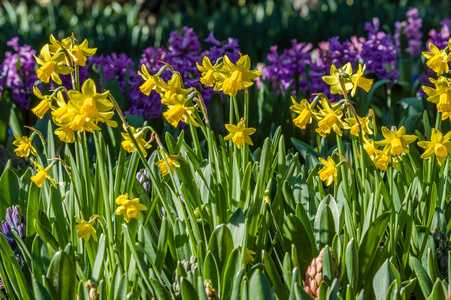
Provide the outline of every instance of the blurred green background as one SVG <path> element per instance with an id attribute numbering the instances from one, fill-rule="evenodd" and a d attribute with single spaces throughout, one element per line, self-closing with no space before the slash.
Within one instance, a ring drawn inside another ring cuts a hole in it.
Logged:
<path id="1" fill-rule="evenodd" d="M 238 39 L 242 51 L 251 56 L 253 61 L 264 61 L 271 45 L 278 45 L 279 49 L 289 48 L 291 38 L 315 44 L 335 36 L 346 39 L 354 35 L 364 36 L 364 23 L 375 17 L 379 18 L 384 30 L 390 32 L 394 27 L 394 21 L 405 19 L 405 13 L 409 7 L 417 7 L 424 22 L 422 29 L 426 40 L 428 31 L 439 26 L 440 21 L 449 16 L 450 5 L 448 0 L 413 1 L 375 0 L 364 1 L 352 0 L 240 0 L 233 1 L 217 0 L 202 0 L 198 1 L 186 0 L 163 1 L 155 0 L 116 1 L 79 0 L 51 0 L 23 1 L 12 0 L 0 2 L 0 59 L 6 48 L 6 41 L 18 35 L 21 43 L 29 44 L 35 49 L 40 49 L 47 41 L 52 32 L 58 39 L 68 36 L 73 32 L 98 48 L 99 54 L 126 53 L 134 59 L 138 59 L 144 49 L 150 46 L 166 46 L 171 31 L 181 30 L 183 26 L 193 27 L 201 42 L 214 29 L 216 39 L 221 40 L 233 37 Z"/>

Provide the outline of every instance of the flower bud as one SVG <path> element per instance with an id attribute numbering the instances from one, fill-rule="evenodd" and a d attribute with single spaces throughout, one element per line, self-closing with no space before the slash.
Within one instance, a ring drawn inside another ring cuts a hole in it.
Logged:
<path id="1" fill-rule="evenodd" d="M 6 236 L 10 236 L 11 234 L 11 229 L 8 223 L 4 221 L 3 220 L 1 224 L 2 226 L 2 233 Z"/>
<path id="2" fill-rule="evenodd" d="M 11 207 L 8 207 L 6 211 L 6 215 L 5 218 L 8 223 L 12 223 L 12 212 Z"/>
<path id="3" fill-rule="evenodd" d="M 25 226 L 24 224 L 20 224 L 17 228 L 19 236 L 22 238 L 24 238 L 25 234 Z"/>

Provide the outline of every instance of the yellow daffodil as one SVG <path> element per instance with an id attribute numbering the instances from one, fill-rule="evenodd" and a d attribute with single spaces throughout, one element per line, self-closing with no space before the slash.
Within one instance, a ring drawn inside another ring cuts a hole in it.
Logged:
<path id="1" fill-rule="evenodd" d="M 363 137 L 363 147 L 364 149 L 370 157 L 373 157 L 375 155 L 376 147 L 373 139 L 369 139 L 364 136 Z"/>
<path id="2" fill-rule="evenodd" d="M 429 48 L 431 52 L 425 52 L 427 51 L 422 52 L 423 56 L 427 59 L 426 65 L 440 76 L 444 71 L 449 72 L 449 68 L 448 63 L 451 59 L 451 55 L 448 55 L 445 50 L 439 50 L 434 44 L 430 43 L 429 44 Z M 449 40 L 447 44 L 450 44 Z"/>
<path id="3" fill-rule="evenodd" d="M 36 87 L 34 85 L 33 90 L 33 92 L 35 96 L 39 99 L 41 99 L 40 103 L 34 108 L 33 107 L 32 111 L 38 118 L 42 119 L 45 114 L 52 106 L 53 97 L 49 95 L 42 95 L 41 91 Z"/>
<path id="4" fill-rule="evenodd" d="M 61 42 L 56 39 L 52 34 L 50 37 L 51 46 L 50 44 L 50 54 L 58 53 L 57 52 L 62 49 L 66 50 L 69 55 L 69 58 L 73 66 L 85 66 L 86 64 L 87 57 L 94 55 L 96 52 L 97 48 L 88 48 L 88 42 L 86 39 L 80 44 L 75 44 L 73 40 L 76 37 L 70 38 L 64 38 Z"/>
<path id="5" fill-rule="evenodd" d="M 369 134 L 373 134 L 373 131 L 369 128 L 368 124 L 369 122 L 369 118 L 365 117 L 362 117 L 362 118 L 358 116 L 358 117 L 362 132 L 362 135 Z M 346 118 L 345 121 L 352 125 L 350 129 L 351 134 L 358 137 L 359 136 L 358 127 L 357 123 L 355 118 Z"/>
<path id="6" fill-rule="evenodd" d="M 119 215 L 123 215 L 127 223 L 133 218 L 134 218 L 141 221 L 142 217 L 141 211 L 143 211 L 148 210 L 146 206 L 140 203 L 140 199 L 136 198 L 132 200 L 129 196 L 123 197 L 125 195 L 121 195 L 116 199 L 116 203 L 120 206 L 116 209 L 116 214 Z"/>
<path id="7" fill-rule="evenodd" d="M 256 253 L 253 251 L 249 249 L 246 249 L 246 255 L 245 262 L 246 266 L 249 262 L 253 262 L 254 261 L 254 257 L 253 257 Z"/>
<path id="8" fill-rule="evenodd" d="M 206 86 L 212 87 L 214 85 L 215 81 L 215 73 L 222 65 L 219 67 L 215 69 L 215 67 L 211 64 L 210 60 L 206 55 L 202 60 L 202 65 L 201 65 L 196 62 L 197 67 L 201 73 L 201 75 L 200 82 Z"/>
<path id="9" fill-rule="evenodd" d="M 75 229 L 77 229 L 77 236 L 84 239 L 85 243 L 87 243 L 91 237 L 97 242 L 98 240 L 96 233 L 96 231 L 93 226 L 93 224 L 95 221 L 95 219 L 91 219 L 89 222 L 81 219 L 75 216 L 75 218 L 79 224 L 75 225 Z"/>
<path id="10" fill-rule="evenodd" d="M 418 138 L 414 135 L 405 135 L 405 128 L 403 125 L 398 131 L 394 132 L 390 131 L 387 127 L 383 126 L 382 129 L 382 133 L 385 139 L 385 140 L 376 142 L 377 145 L 384 146 L 384 153 L 386 154 L 390 153 L 392 155 L 400 155 L 403 153 L 409 153 L 409 149 L 408 149 L 407 145 L 413 142 Z"/>
<path id="11" fill-rule="evenodd" d="M 42 187 L 45 180 L 48 179 L 52 182 L 53 186 L 56 188 L 55 180 L 50 176 L 50 171 L 53 166 L 56 163 L 54 162 L 45 168 L 41 168 L 43 167 L 38 163 L 31 159 L 33 163 L 37 168 L 37 174 L 29 178 L 40 188 Z"/>
<path id="12" fill-rule="evenodd" d="M 56 99 L 57 107 L 51 108 L 53 109 L 51 113 L 55 121 L 57 121 L 61 122 L 61 118 L 67 113 L 69 108 L 68 105 L 65 100 L 62 92 L 58 90 Z"/>
<path id="13" fill-rule="evenodd" d="M 69 100 L 68 107 L 68 111 L 64 116 L 60 118 L 61 122 L 68 123 L 68 127 L 73 130 L 80 132 L 84 130 L 91 132 L 94 130 L 101 130 L 97 125 L 99 121 L 105 123 L 111 127 L 117 127 L 116 121 L 111 120 L 114 114 L 112 110 L 114 106 L 112 102 L 107 99 L 109 91 L 99 94 L 97 93 L 95 84 L 92 79 L 87 79 L 82 86 L 82 92 L 72 90 L 67 93 Z"/>
<path id="14" fill-rule="evenodd" d="M 359 64 L 359 68 L 356 74 L 355 74 L 351 76 L 351 80 L 354 86 L 353 87 L 351 92 L 351 96 L 354 97 L 357 87 L 361 87 L 363 89 L 368 93 L 371 88 L 373 83 L 373 79 L 370 79 L 362 77 L 366 67 L 366 65 L 363 66 L 363 69 L 361 64 Z"/>
<path id="15" fill-rule="evenodd" d="M 337 184 L 337 167 L 333 159 L 329 156 L 327 159 L 327 161 L 320 157 L 319 156 L 319 161 L 326 167 L 318 171 L 319 178 L 323 181 L 326 181 L 326 185 L 329 186 L 332 182 L 336 182 L 334 183 Z"/>
<path id="16" fill-rule="evenodd" d="M 54 132 L 58 137 L 61 141 L 68 143 L 73 143 L 75 140 L 75 131 L 72 129 L 66 124 L 60 122 L 56 119 L 54 119 L 55 124 L 58 126 L 59 126 Z"/>
<path id="17" fill-rule="evenodd" d="M 315 113 L 316 118 L 318 121 L 318 127 L 315 131 L 319 134 L 324 137 L 329 134 L 332 128 L 339 136 L 342 136 L 342 129 L 349 129 L 349 125 L 342 120 L 343 112 L 339 105 L 333 109 L 326 98 L 320 101 L 322 107 L 319 111 Z"/>
<path id="18" fill-rule="evenodd" d="M 430 81 L 435 85 L 435 89 L 427 86 L 422 86 L 423 90 L 428 96 L 427 100 L 433 103 L 437 104 L 437 110 L 446 113 L 451 111 L 451 92 L 450 83 L 448 79 L 442 76 L 436 80 L 430 77 Z M 445 117 L 443 120 L 447 118 Z"/>
<path id="19" fill-rule="evenodd" d="M 163 113 L 164 118 L 174 127 L 177 127 L 179 122 L 181 121 L 187 124 L 192 124 L 197 127 L 199 127 L 199 125 L 195 119 L 194 110 L 196 109 L 193 107 L 188 107 L 186 104 L 186 98 L 184 94 L 175 94 L 168 98 L 163 98 L 162 101 L 163 104 L 167 105 L 168 109 Z"/>
<path id="20" fill-rule="evenodd" d="M 390 157 L 381 150 L 377 150 L 376 148 L 375 152 L 375 156 L 373 160 L 373 162 L 376 166 L 378 168 L 382 171 L 385 171 L 387 168 L 390 161 Z"/>
<path id="21" fill-rule="evenodd" d="M 246 143 L 250 145 L 253 145 L 252 141 L 250 137 L 256 130 L 255 128 L 246 128 L 244 123 L 243 119 L 239 121 L 237 125 L 229 124 L 225 124 L 226 129 L 231 133 L 224 137 L 224 140 L 232 140 L 232 141 L 237 147 L 239 149 Z"/>
<path id="22" fill-rule="evenodd" d="M 423 148 L 427 150 L 421 155 L 421 158 L 426 159 L 431 157 L 435 155 L 440 166 L 441 166 L 444 160 L 448 155 L 451 151 L 451 131 L 444 136 L 442 134 L 439 130 L 433 129 L 431 136 L 431 141 L 419 141 L 418 146 Z"/>
<path id="23" fill-rule="evenodd" d="M 180 168 L 180 164 L 175 158 L 175 156 L 167 155 L 166 154 L 167 165 L 164 159 L 161 160 L 155 163 L 156 166 L 158 166 L 161 172 L 163 177 L 169 174 L 169 173 L 168 164 L 172 174 L 174 173 L 175 167 Z M 161 152 L 161 155 L 165 155 L 164 152 Z"/>
<path id="24" fill-rule="evenodd" d="M 223 64 L 222 68 L 218 71 L 216 79 L 216 83 L 214 89 L 216 91 L 223 91 L 224 94 L 232 96 L 236 96 L 238 90 L 241 90 L 249 87 L 253 84 L 252 80 L 257 78 L 262 73 L 259 71 L 250 70 L 251 62 L 249 56 L 245 55 L 240 58 L 237 62 L 236 65 L 231 62 L 227 55 L 224 55 Z"/>
<path id="25" fill-rule="evenodd" d="M 295 99 L 292 96 L 291 98 L 293 105 L 289 108 L 296 113 L 300 115 L 293 120 L 293 121 L 295 125 L 301 129 L 305 129 L 307 124 L 311 123 L 314 116 L 314 114 L 313 110 L 310 106 L 309 102 L 305 99 L 301 100 L 302 101 L 298 104 Z"/>
<path id="26" fill-rule="evenodd" d="M 34 55 L 37 62 L 41 67 L 37 71 L 37 75 L 39 79 L 45 83 L 49 83 L 50 77 L 56 84 L 61 85 L 62 83 L 59 74 L 66 75 L 74 71 L 74 69 L 63 65 L 64 60 L 65 56 L 64 52 L 58 52 L 52 57 L 49 50 L 49 45 L 47 44 L 41 49 L 40 53 L 41 59 Z"/>
<path id="27" fill-rule="evenodd" d="M 160 88 L 158 84 L 162 81 L 161 80 L 158 76 L 154 76 L 150 75 L 145 65 L 143 63 L 141 66 L 141 73 L 139 70 L 138 73 L 145 81 L 146 82 L 139 87 L 139 88 L 141 92 L 148 96 L 151 92 L 153 90 L 157 90 L 157 93 Z"/>
<path id="28" fill-rule="evenodd" d="M 13 145 L 17 147 L 14 151 L 18 157 L 27 157 L 31 154 L 30 153 L 36 157 L 38 157 L 39 156 L 36 149 L 32 144 L 33 139 L 36 133 L 37 132 L 33 132 L 31 136 L 29 137 L 26 136 L 20 137 L 13 133 L 16 139 L 17 140 L 13 141 Z"/>
<path id="29" fill-rule="evenodd" d="M 184 88 L 184 84 L 181 75 L 178 73 L 174 73 L 171 79 L 166 84 L 163 80 L 156 82 L 158 83 L 158 87 L 160 87 L 157 91 L 160 95 L 162 99 L 162 103 L 170 101 L 169 99 L 174 98 L 172 97 L 179 94 L 183 95 L 186 95 L 192 91 L 192 88 L 186 89 Z"/>
<path id="30" fill-rule="evenodd" d="M 145 139 L 145 135 L 149 129 L 148 127 L 142 128 L 144 129 L 139 128 L 135 129 L 135 128 L 129 125 L 130 130 L 132 133 L 138 145 L 138 146 L 146 158 L 147 154 L 146 148 L 147 149 L 151 148 L 151 144 L 148 144 Z M 132 141 L 130 136 L 128 132 L 121 132 L 122 136 L 124 139 L 121 144 L 122 146 L 127 152 L 132 153 L 136 151 L 137 149 Z"/>
<path id="31" fill-rule="evenodd" d="M 389 155 L 389 154 L 382 150 L 375 149 L 374 155 L 372 158 L 373 162 L 376 166 L 378 168 L 382 171 L 385 171 L 390 163 L 390 159 L 392 160 L 392 167 L 397 170 L 399 171 L 398 160 L 398 158 L 394 156 L 391 156 L 391 159 Z"/>
<path id="32" fill-rule="evenodd" d="M 340 83 L 340 72 L 336 67 L 335 65 L 332 65 L 330 71 L 330 75 L 324 76 L 322 78 L 325 82 L 331 86 L 329 91 L 333 94 L 343 94 L 343 92 Z M 353 84 L 349 78 L 345 78 L 343 77 L 342 79 L 346 93 L 348 93 L 348 91 L 352 89 L 353 85 Z M 347 63 L 342 69 L 342 73 L 347 73 L 350 77 L 352 74 L 352 67 L 350 63 Z"/>

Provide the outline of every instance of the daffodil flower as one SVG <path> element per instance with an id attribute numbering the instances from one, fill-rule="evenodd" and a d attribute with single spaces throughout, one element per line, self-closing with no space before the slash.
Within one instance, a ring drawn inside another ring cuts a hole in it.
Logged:
<path id="1" fill-rule="evenodd" d="M 418 146 L 423 148 L 427 150 L 421 155 L 421 158 L 426 159 L 431 157 L 435 155 L 440 166 L 443 164 L 444 159 L 448 156 L 451 151 L 451 131 L 444 136 L 442 134 L 439 130 L 433 129 L 431 136 L 431 141 L 419 141 Z"/>
<path id="2" fill-rule="evenodd" d="M 309 102 L 305 99 L 301 100 L 302 101 L 298 104 L 295 99 L 292 97 L 291 98 L 293 105 L 289 107 L 295 113 L 299 114 L 293 121 L 295 125 L 301 129 L 305 129 L 307 124 L 311 123 L 314 116 L 314 114 L 313 110 L 310 106 Z"/>
<path id="3" fill-rule="evenodd" d="M 181 121 L 187 124 L 192 124 L 197 127 L 200 127 L 195 118 L 194 112 L 195 108 L 191 106 L 187 106 L 187 102 L 185 94 L 174 94 L 169 98 L 163 98 L 162 101 L 163 104 L 167 105 L 168 109 L 163 113 L 163 117 L 174 127 L 177 127 L 179 122 Z"/>
<path id="4" fill-rule="evenodd" d="M 70 61 L 72 62 L 74 66 L 86 66 L 87 57 L 94 55 L 96 52 L 97 48 L 88 48 L 88 41 L 85 39 L 82 43 L 78 45 L 74 43 L 74 41 L 70 38 L 66 38 L 60 41 L 58 41 L 52 34 L 50 37 L 50 42 L 51 44 L 49 49 L 51 54 L 57 53 L 58 51 L 62 49 L 66 50 L 69 56 Z"/>
<path id="5" fill-rule="evenodd" d="M 336 182 L 334 183 L 337 184 L 337 168 L 336 164 L 330 155 L 325 161 L 323 158 L 319 157 L 319 161 L 325 166 L 324 168 L 318 171 L 319 178 L 323 181 L 325 181 L 327 186 L 329 186 L 332 182 Z"/>
<path id="6" fill-rule="evenodd" d="M 146 82 L 139 87 L 139 88 L 141 92 L 148 96 L 151 92 L 153 90 L 157 90 L 158 93 L 159 88 L 160 90 L 159 84 L 162 80 L 157 76 L 152 76 L 148 71 L 145 65 L 143 63 L 141 66 L 141 71 L 138 71 L 138 73 L 145 81 Z"/>
<path id="7" fill-rule="evenodd" d="M 250 70 L 251 62 L 249 56 L 245 55 L 240 58 L 237 62 L 236 65 L 231 62 L 227 55 L 224 55 L 223 64 L 222 68 L 218 71 L 216 79 L 216 83 L 214 89 L 216 91 L 223 91 L 224 94 L 232 96 L 236 96 L 238 91 L 249 87 L 253 85 L 252 80 L 257 78 L 262 73 L 259 71 Z"/>
<path id="8" fill-rule="evenodd" d="M 239 149 L 246 143 L 250 145 L 253 145 L 252 141 L 249 136 L 256 132 L 256 128 L 246 128 L 243 119 L 239 121 L 237 125 L 229 124 L 225 124 L 226 129 L 231 133 L 224 137 L 224 140 L 232 140 L 232 141 L 237 147 Z"/>
<path id="9" fill-rule="evenodd" d="M 222 64 L 216 68 L 211 64 L 210 60 L 206 55 L 202 60 L 202 65 L 201 65 L 196 62 L 197 67 L 201 73 L 201 75 L 200 82 L 206 86 L 210 87 L 214 86 L 215 80 L 215 74 L 220 67 L 222 67 Z"/>
<path id="10" fill-rule="evenodd" d="M 342 120 L 343 112 L 338 104 L 336 108 L 331 107 L 327 99 L 324 99 L 320 101 L 322 108 L 320 108 L 318 112 L 315 112 L 316 119 L 318 120 L 318 127 L 315 131 L 319 134 L 324 137 L 331 132 L 331 129 L 335 131 L 339 136 L 342 136 L 342 129 L 349 129 L 349 125 Z"/>
<path id="11" fill-rule="evenodd" d="M 343 93 L 340 82 L 340 76 L 341 76 L 339 71 L 334 64 L 333 66 L 332 64 L 330 71 L 330 75 L 324 76 L 322 78 L 329 86 L 330 84 L 330 92 L 333 94 L 343 94 Z M 349 78 L 342 78 L 344 85 L 345 92 L 348 93 L 348 91 L 352 89 L 353 85 L 353 84 Z M 342 73 L 344 73 L 350 76 L 352 75 L 352 67 L 350 63 L 348 63 L 344 65 L 342 69 Z"/>
<path id="12" fill-rule="evenodd" d="M 47 44 L 41 49 L 40 53 L 41 59 L 35 55 L 34 56 L 37 62 L 41 67 L 37 71 L 37 75 L 39 79 L 45 83 L 49 83 L 50 77 L 56 84 L 60 85 L 62 84 L 59 74 L 66 75 L 74 71 L 74 69 L 63 65 L 65 58 L 65 52 L 58 52 L 52 57 L 49 50 L 49 45 Z"/>
<path id="13" fill-rule="evenodd" d="M 253 257 L 256 253 L 253 251 L 249 249 L 246 249 L 246 253 L 245 264 L 247 265 L 249 263 L 254 261 L 254 257 Z"/>
<path id="14" fill-rule="evenodd" d="M 77 236 L 84 239 L 85 243 L 87 243 L 91 237 L 97 242 L 98 240 L 96 233 L 96 231 L 93 226 L 93 224 L 95 221 L 95 219 L 91 219 L 89 222 L 81 219 L 75 216 L 75 218 L 79 224 L 76 225 L 75 228 L 77 231 Z"/>
<path id="15" fill-rule="evenodd" d="M 351 92 L 351 96 L 354 97 L 357 87 L 361 87 L 363 89 L 368 93 L 371 88 L 373 83 L 373 79 L 370 79 L 362 77 L 366 67 L 366 65 L 363 66 L 363 69 L 361 64 L 359 64 L 359 68 L 356 74 L 355 74 L 351 76 L 351 80 L 354 86 L 353 87 Z"/>
<path id="16" fill-rule="evenodd" d="M 159 81 L 158 80 L 158 85 L 159 89 L 157 91 L 160 95 L 162 99 L 162 103 L 170 101 L 169 99 L 173 98 L 173 96 L 181 94 L 182 95 L 186 95 L 192 91 L 192 88 L 186 89 L 184 87 L 183 81 L 181 75 L 178 73 L 174 73 L 174 74 L 170 80 L 166 84 L 163 80 Z"/>
<path id="17" fill-rule="evenodd" d="M 133 135 L 141 151 L 144 155 L 146 158 L 147 154 L 146 148 L 147 149 L 151 148 L 151 144 L 147 144 L 146 140 L 144 139 L 145 135 L 149 129 L 148 127 L 142 128 L 144 129 L 139 128 L 135 128 L 129 125 L 129 128 Z M 136 151 L 137 149 L 132 141 L 130 136 L 128 132 L 121 132 L 122 136 L 124 139 L 121 144 L 122 146 L 127 152 L 132 153 Z"/>
<path id="18" fill-rule="evenodd" d="M 13 133 L 16 139 L 17 140 L 13 141 L 13 145 L 17 147 L 14 151 L 18 157 L 27 157 L 31 154 L 30 153 L 36 157 L 38 157 L 39 156 L 36 149 L 32 144 L 32 142 L 36 133 L 37 132 L 33 132 L 31 136 L 29 137 L 26 136 L 20 137 Z"/>
<path id="19" fill-rule="evenodd" d="M 382 129 L 382 133 L 385 139 L 385 140 L 375 142 L 377 145 L 384 146 L 384 153 L 394 155 L 400 155 L 404 153 L 409 153 L 409 149 L 408 149 L 407 145 L 413 142 L 418 138 L 414 135 L 405 135 L 405 128 L 403 125 L 397 132 L 390 131 L 387 127 L 383 126 Z"/>
<path id="20" fill-rule="evenodd" d="M 136 198 L 132 200 L 129 196 L 123 197 L 125 195 L 121 195 L 116 199 L 116 203 L 120 206 L 116 209 L 116 214 L 119 215 L 123 215 L 127 223 L 133 218 L 134 218 L 141 221 L 142 217 L 141 211 L 143 211 L 148 210 L 146 206 L 140 203 L 140 199 Z"/>
<path id="21" fill-rule="evenodd" d="M 435 89 L 427 86 L 422 86 L 423 90 L 428 96 L 427 100 L 433 103 L 437 104 L 437 109 L 441 112 L 446 113 L 451 112 L 451 89 L 449 80 L 442 76 L 436 80 L 430 77 L 430 81 L 435 85 Z M 442 121 L 447 118 L 442 116 Z"/>
<path id="22" fill-rule="evenodd" d="M 180 168 L 180 164 L 174 157 L 174 156 L 169 155 L 169 156 L 164 153 L 165 152 L 160 152 L 162 156 L 164 155 L 166 156 L 167 164 L 166 163 L 164 159 L 161 160 L 155 163 L 156 166 L 158 166 L 161 172 L 163 177 L 169 174 L 169 169 L 170 169 L 172 174 L 174 173 L 175 167 Z M 169 168 L 168 170 L 168 166 L 169 164 Z"/>
<path id="23" fill-rule="evenodd" d="M 367 117 L 362 117 L 357 116 L 361 127 L 362 132 L 363 136 L 365 134 L 373 134 L 373 131 L 369 128 L 368 124 L 369 122 L 369 118 Z M 345 121 L 352 125 L 350 129 L 351 134 L 358 137 L 359 136 L 358 127 L 357 123 L 355 118 L 345 118 Z"/>
<path id="24" fill-rule="evenodd" d="M 382 171 L 386 170 L 390 162 L 390 158 L 389 154 L 382 150 L 375 149 L 375 153 L 373 157 L 373 162 L 376 166 L 378 168 Z M 398 158 L 394 156 L 391 157 L 392 163 L 392 167 L 398 171 L 399 171 L 398 160 Z"/>
<path id="25" fill-rule="evenodd" d="M 40 188 L 42 187 L 45 180 L 48 179 L 52 182 L 53 186 L 56 188 L 55 180 L 50 176 L 50 171 L 53 166 L 56 163 L 54 162 L 45 168 L 44 168 L 38 163 L 31 159 L 31 160 L 36 167 L 37 169 L 37 174 L 29 178 Z"/>
<path id="26" fill-rule="evenodd" d="M 40 103 L 34 108 L 33 107 L 32 111 L 38 118 L 42 119 L 45 114 L 52 106 L 53 97 L 49 95 L 42 95 L 41 91 L 37 87 L 33 87 L 33 92 L 35 96 L 39 99 L 41 99 Z"/>
<path id="27" fill-rule="evenodd" d="M 68 111 L 64 116 L 60 118 L 61 122 L 68 123 L 68 127 L 73 130 L 80 132 L 84 130 L 91 132 L 94 130 L 101 130 L 97 125 L 99 121 L 105 123 L 111 127 L 117 127 L 116 121 L 111 120 L 114 114 L 112 110 L 114 106 L 112 102 L 107 99 L 109 91 L 99 94 L 97 93 L 95 84 L 92 79 L 87 79 L 82 86 L 82 92 L 72 90 L 67 93 L 69 100 L 68 107 Z"/>
<path id="28" fill-rule="evenodd" d="M 445 50 L 439 50 L 433 43 L 429 43 L 429 48 L 431 52 L 427 52 L 427 51 L 422 52 L 423 56 L 427 59 L 426 65 L 440 76 L 444 71 L 449 72 L 449 69 L 448 62 L 451 61 L 451 55 L 447 54 Z M 448 45 L 450 45 L 451 43 L 450 41 L 448 41 Z"/>

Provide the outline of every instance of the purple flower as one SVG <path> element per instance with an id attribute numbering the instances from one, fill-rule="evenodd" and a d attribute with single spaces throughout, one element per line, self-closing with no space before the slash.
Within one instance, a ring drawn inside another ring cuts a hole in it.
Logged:
<path id="1" fill-rule="evenodd" d="M 279 57 L 276 45 L 270 48 L 270 52 L 267 56 L 268 61 L 272 64 L 263 67 L 263 71 L 262 80 L 269 80 L 271 90 L 278 94 L 280 93 L 280 85 L 284 90 L 288 90 L 291 86 L 291 93 L 295 94 L 300 91 L 307 95 L 308 91 L 308 87 L 306 75 L 305 73 L 307 64 L 311 63 L 311 54 L 312 44 L 300 43 L 293 39 L 291 42 L 292 47 L 283 51 L 283 52 Z"/>
<path id="2" fill-rule="evenodd" d="M 1 79 L 0 93 L 1 95 L 4 82 L 5 84 L 12 89 L 13 100 L 16 105 L 22 108 L 29 109 L 30 104 L 30 100 L 32 96 L 32 87 L 37 78 L 35 70 L 35 60 L 33 56 L 36 53 L 29 45 L 19 46 L 18 41 L 18 37 L 16 37 L 6 43 L 8 46 L 12 47 L 15 53 L 9 51 L 5 52 L 5 59 L 0 66 L 0 75 Z"/>
<path id="3" fill-rule="evenodd" d="M 399 72 L 395 69 L 396 63 L 396 49 L 393 43 L 391 36 L 379 30 L 379 19 L 374 17 L 372 23 L 366 23 L 365 28 L 368 32 L 368 39 L 363 44 L 361 55 L 367 67 L 366 70 L 377 75 L 380 80 L 387 79 L 394 81 L 397 79 Z"/>
<path id="4" fill-rule="evenodd" d="M 414 8 L 409 8 L 406 14 L 407 20 L 403 21 L 397 21 L 395 24 L 395 33 L 394 37 L 396 44 L 397 50 L 401 51 L 402 46 L 403 46 L 401 42 L 402 40 L 401 36 L 403 35 L 407 38 L 408 42 L 406 52 L 414 56 L 421 54 L 422 40 L 423 35 L 421 31 L 422 24 L 422 20 L 419 16 L 418 9 Z"/>

